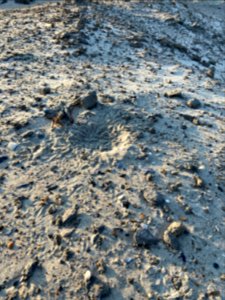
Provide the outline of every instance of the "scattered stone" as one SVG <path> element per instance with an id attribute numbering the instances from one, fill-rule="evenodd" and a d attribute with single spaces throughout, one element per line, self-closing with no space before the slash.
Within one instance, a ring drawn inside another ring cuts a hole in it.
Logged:
<path id="1" fill-rule="evenodd" d="M 81 98 L 80 97 L 80 102 L 81 106 L 82 106 L 86 109 L 90 109 L 94 108 L 97 104 L 98 102 L 97 95 L 96 91 L 91 91 L 93 92 L 90 92 L 85 96 Z"/>
<path id="2" fill-rule="evenodd" d="M 169 90 L 164 93 L 164 96 L 171 98 L 174 97 L 180 97 L 182 96 L 182 92 L 181 89 L 172 89 L 174 90 Z"/>
<path id="3" fill-rule="evenodd" d="M 7 248 L 9 249 L 13 249 L 14 247 L 14 241 L 10 240 L 7 242 Z"/>
<path id="4" fill-rule="evenodd" d="M 75 253 L 71 250 L 69 249 L 65 249 L 64 253 L 63 254 L 63 258 L 67 261 L 68 261 L 74 258 Z"/>
<path id="5" fill-rule="evenodd" d="M 56 206 L 52 204 L 53 205 L 50 205 L 48 209 L 48 213 L 51 215 L 55 214 L 57 210 Z"/>
<path id="6" fill-rule="evenodd" d="M 189 171 L 187 172 L 197 173 L 198 171 L 198 166 L 194 164 L 188 163 L 187 161 L 187 163 L 179 165 L 179 169 L 182 170 Z"/>
<path id="7" fill-rule="evenodd" d="M 149 173 L 148 173 L 146 175 L 146 180 L 150 182 L 153 181 L 153 177 L 154 179 L 153 174 Z"/>
<path id="8" fill-rule="evenodd" d="M 180 249 L 180 245 L 178 239 L 180 236 L 188 232 L 187 228 L 180 222 L 179 221 L 175 221 L 171 223 L 164 232 L 163 235 L 163 240 L 166 245 L 174 249 L 178 250 Z"/>
<path id="9" fill-rule="evenodd" d="M 220 267 L 218 263 L 213 263 L 213 267 L 216 269 L 220 269 L 218 268 Z"/>
<path id="10" fill-rule="evenodd" d="M 84 279 L 87 284 L 91 279 L 92 275 L 92 274 L 90 270 L 87 270 L 84 275 Z"/>
<path id="11" fill-rule="evenodd" d="M 213 65 L 210 69 L 209 67 L 206 73 L 207 75 L 207 76 L 213 79 L 215 75 L 215 68 Z"/>
<path id="12" fill-rule="evenodd" d="M 201 102 L 199 100 L 195 99 L 190 99 L 192 100 L 188 100 L 186 103 L 187 106 L 193 109 L 196 109 L 200 107 L 201 106 Z"/>
<path id="13" fill-rule="evenodd" d="M 145 189 L 145 190 L 141 192 L 141 196 L 143 197 L 146 202 L 150 203 L 155 207 L 163 207 L 165 205 L 165 201 L 164 196 L 160 193 L 156 191 L 153 189 Z"/>
<path id="14" fill-rule="evenodd" d="M 76 226 L 78 223 L 78 218 L 77 220 L 78 215 L 78 211 L 79 207 L 76 203 L 74 207 L 69 209 L 65 211 L 62 217 L 62 226 L 69 227 Z"/>
<path id="15" fill-rule="evenodd" d="M 129 257 L 125 258 L 126 265 L 127 264 L 131 263 L 134 259 L 132 257 Z"/>
<path id="16" fill-rule="evenodd" d="M 45 95 L 52 93 L 51 92 L 51 88 L 47 85 L 45 85 L 39 89 L 40 94 Z"/>
<path id="17" fill-rule="evenodd" d="M 204 181 L 198 176 L 194 176 L 194 187 L 199 188 L 200 188 L 204 187 Z"/>
<path id="18" fill-rule="evenodd" d="M 131 203 L 126 199 L 125 195 L 120 195 L 118 198 L 118 199 L 121 203 L 121 204 L 123 207 L 128 209 Z"/>
<path id="19" fill-rule="evenodd" d="M 2 156 L 0 156 L 0 164 L 4 162 L 9 159 L 8 156 L 4 155 Z"/>
<path id="20" fill-rule="evenodd" d="M 50 109 L 48 108 L 44 110 L 44 114 L 46 118 L 51 120 L 55 117 L 57 116 L 58 112 L 58 110 L 56 109 Z"/>
<path id="21" fill-rule="evenodd" d="M 33 185 L 33 183 L 35 182 L 31 181 L 23 184 L 18 185 L 16 188 L 17 189 L 24 189 L 28 188 L 28 187 Z"/>
<path id="22" fill-rule="evenodd" d="M 154 245 L 157 244 L 158 240 L 157 238 L 153 236 L 153 234 L 148 230 L 150 229 L 138 229 L 134 236 L 134 242 L 137 246 L 142 247 L 149 248 Z"/>
<path id="23" fill-rule="evenodd" d="M 17 143 L 13 142 L 9 142 L 8 144 L 8 148 L 12 151 L 15 151 L 18 147 L 19 145 Z"/>
<path id="24" fill-rule="evenodd" d="M 106 231 L 106 226 L 102 224 L 103 225 L 99 225 L 98 228 L 97 226 L 94 232 L 97 233 L 101 234 L 102 233 L 103 233 L 105 229 Z"/>
<path id="25" fill-rule="evenodd" d="M 21 137 L 27 139 L 33 137 L 35 135 L 34 131 L 30 130 L 28 131 L 27 131 L 22 134 L 21 133 Z"/>

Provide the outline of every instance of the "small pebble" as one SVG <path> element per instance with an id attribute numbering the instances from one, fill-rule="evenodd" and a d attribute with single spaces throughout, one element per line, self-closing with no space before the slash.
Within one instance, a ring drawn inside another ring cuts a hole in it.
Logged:
<path id="1" fill-rule="evenodd" d="M 85 96 L 82 98 L 81 98 L 80 102 L 81 106 L 82 106 L 86 109 L 90 109 L 94 108 L 97 104 L 98 102 L 97 95 L 96 91 L 91 91 L 93 92 L 90 92 Z"/>
<path id="2" fill-rule="evenodd" d="M 148 248 L 154 245 L 158 242 L 158 238 L 157 240 L 148 229 L 140 229 L 135 233 L 134 238 L 134 243 L 138 246 Z"/>
<path id="3" fill-rule="evenodd" d="M 92 276 L 92 274 L 90 270 L 87 270 L 84 275 L 84 278 L 85 282 L 89 282 Z"/>
<path id="4" fill-rule="evenodd" d="M 216 269 L 219 269 L 219 264 L 217 263 L 213 263 L 213 267 Z"/>
<path id="5" fill-rule="evenodd" d="M 8 156 L 4 155 L 2 156 L 0 156 L 0 163 L 5 162 L 7 159 L 8 161 Z"/>
<path id="6" fill-rule="evenodd" d="M 181 89 L 174 89 L 172 90 L 166 91 L 164 94 L 164 96 L 172 98 L 170 97 L 181 97 L 182 96 L 182 92 Z"/>
<path id="7" fill-rule="evenodd" d="M 41 87 L 39 91 L 42 95 L 46 95 L 51 93 L 51 88 L 49 86 L 45 85 L 46 86 Z"/>
<path id="8" fill-rule="evenodd" d="M 191 108 L 196 109 L 200 107 L 201 106 L 201 102 L 199 100 L 195 99 L 190 99 L 192 100 L 188 100 L 186 103 L 187 106 Z"/>
<path id="9" fill-rule="evenodd" d="M 204 181 L 198 176 L 194 176 L 194 187 L 201 188 L 204 186 Z"/>
<path id="10" fill-rule="evenodd" d="M 8 143 L 8 147 L 11 151 L 15 151 L 17 149 L 18 145 L 18 144 L 14 142 L 10 142 Z"/>
<path id="11" fill-rule="evenodd" d="M 14 243 L 11 239 L 9 242 L 8 240 L 7 247 L 9 249 L 13 249 L 14 247 Z"/>

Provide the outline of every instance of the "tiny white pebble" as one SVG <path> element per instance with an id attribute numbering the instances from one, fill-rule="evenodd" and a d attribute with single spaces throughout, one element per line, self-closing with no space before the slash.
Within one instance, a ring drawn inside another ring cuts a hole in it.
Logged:
<path id="1" fill-rule="evenodd" d="M 165 199 L 166 204 L 167 203 L 170 203 L 170 200 L 169 199 Z"/>
<path id="2" fill-rule="evenodd" d="M 8 144 L 8 148 L 13 151 L 15 151 L 18 146 L 18 144 L 14 142 L 9 142 Z"/>
<path id="3" fill-rule="evenodd" d="M 142 222 L 141 227 L 144 229 L 148 229 L 148 225 L 143 223 Z"/>
<path id="4" fill-rule="evenodd" d="M 120 200 L 120 201 L 125 199 L 125 195 L 123 194 L 122 194 L 118 196 L 118 200 Z"/>
<path id="5" fill-rule="evenodd" d="M 91 279 L 92 275 L 91 271 L 89 270 L 87 270 L 84 275 L 84 278 L 87 283 L 90 279 Z"/>
<path id="6" fill-rule="evenodd" d="M 134 259 L 130 257 L 126 257 L 128 258 L 125 258 L 125 262 L 128 263 L 129 263 Z"/>

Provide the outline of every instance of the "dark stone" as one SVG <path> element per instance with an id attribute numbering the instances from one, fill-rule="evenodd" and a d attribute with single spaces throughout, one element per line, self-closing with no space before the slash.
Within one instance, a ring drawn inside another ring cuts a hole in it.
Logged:
<path id="1" fill-rule="evenodd" d="M 195 99 L 190 99 L 192 100 L 188 100 L 187 103 L 186 103 L 188 107 L 195 109 L 199 108 L 201 106 L 201 102 L 199 100 Z"/>
<path id="2" fill-rule="evenodd" d="M 35 134 L 34 131 L 29 130 L 29 131 L 26 132 L 22 134 L 21 135 L 22 138 L 29 138 L 34 137 Z"/>
<path id="3" fill-rule="evenodd" d="M 51 93 L 51 88 L 50 87 L 46 85 L 47 86 L 42 86 L 44 87 L 40 88 L 40 92 L 42 95 L 46 95 Z"/>
<path id="4" fill-rule="evenodd" d="M 219 264 L 217 263 L 213 263 L 213 267 L 216 269 L 219 269 Z"/>
<path id="5" fill-rule="evenodd" d="M 96 231 L 101 234 L 102 232 L 103 234 L 103 232 L 106 228 L 106 226 L 104 225 L 100 225 L 97 229 L 96 227 Z"/>
<path id="6" fill-rule="evenodd" d="M 66 249 L 63 255 L 63 256 L 66 261 L 70 260 L 74 258 L 75 254 L 72 250 L 68 249 Z"/>
<path id="7" fill-rule="evenodd" d="M 97 95 L 96 91 L 92 91 L 82 98 L 81 98 L 80 102 L 81 106 L 82 106 L 87 109 L 91 109 L 95 107 L 96 106 L 98 101 L 97 96 Z"/>
<path id="8" fill-rule="evenodd" d="M 148 248 L 154 245 L 158 242 L 158 239 L 153 236 L 151 232 L 147 229 L 140 229 L 135 233 L 134 237 L 134 241 L 137 246 Z"/>
<path id="9" fill-rule="evenodd" d="M 57 116 L 58 112 L 56 109 L 45 109 L 44 112 L 46 118 L 51 119 L 52 119 Z"/>
<path id="10" fill-rule="evenodd" d="M 8 156 L 4 155 L 2 156 L 0 156 L 0 163 L 4 162 L 4 161 L 8 160 Z"/>
<path id="11" fill-rule="evenodd" d="M 122 200 L 122 203 L 123 207 L 128 209 L 130 205 L 130 202 L 129 201 L 125 199 L 126 200 Z"/>

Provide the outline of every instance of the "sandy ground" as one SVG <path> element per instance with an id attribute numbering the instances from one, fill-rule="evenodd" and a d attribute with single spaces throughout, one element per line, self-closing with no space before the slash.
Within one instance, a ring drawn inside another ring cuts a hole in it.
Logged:
<path id="1" fill-rule="evenodd" d="M 225 71 L 224 50 L 225 24 L 223 3 L 192 3 L 165 0 L 161 1 L 122 2 L 49 3 L 23 9 L 9 10 L 5 5 L 0 13 L 0 247 L 0 299 L 106 299 L 110 300 L 179 299 L 225 299 L 225 97 Z"/>

